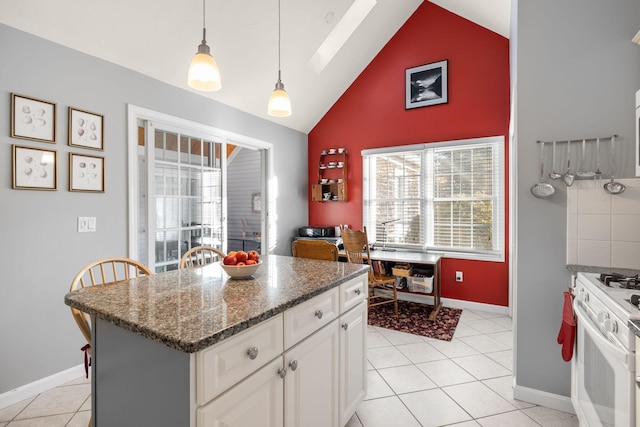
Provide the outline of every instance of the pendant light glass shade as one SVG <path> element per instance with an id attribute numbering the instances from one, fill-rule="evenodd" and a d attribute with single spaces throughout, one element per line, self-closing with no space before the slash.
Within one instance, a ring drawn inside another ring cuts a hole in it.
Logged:
<path id="1" fill-rule="evenodd" d="M 198 46 L 198 50 L 191 62 L 188 74 L 188 86 L 196 90 L 210 92 L 219 90 L 221 87 L 221 78 L 218 66 L 214 58 L 210 53 L 210 49 L 206 42 L 206 31 L 204 19 L 205 17 L 205 1 L 203 0 L 203 36 L 202 43 Z"/>
<path id="2" fill-rule="evenodd" d="M 281 16 L 280 9 L 280 0 L 278 0 L 278 79 L 274 89 L 269 100 L 268 107 L 268 114 L 277 117 L 286 117 L 292 115 L 291 103 L 288 95 L 284 88 L 284 85 L 281 80 L 280 55 L 280 48 L 281 44 L 280 37 L 281 28 L 280 17 Z"/>
<path id="3" fill-rule="evenodd" d="M 278 80 L 273 91 L 269 100 L 268 107 L 268 114 L 272 116 L 279 117 L 286 117 L 292 115 L 291 107 L 291 103 L 288 95 L 281 80 L 279 70 L 278 76 Z"/>

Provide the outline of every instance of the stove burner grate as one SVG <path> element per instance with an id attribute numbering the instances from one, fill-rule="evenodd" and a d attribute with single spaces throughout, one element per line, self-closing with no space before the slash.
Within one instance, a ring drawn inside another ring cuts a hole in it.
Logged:
<path id="1" fill-rule="evenodd" d="M 614 287 L 611 283 L 616 283 L 620 286 L 614 286 L 616 287 L 630 289 L 640 289 L 640 279 L 639 275 L 631 276 L 626 276 L 619 273 L 604 273 L 599 275 L 599 280 L 607 286 Z"/>

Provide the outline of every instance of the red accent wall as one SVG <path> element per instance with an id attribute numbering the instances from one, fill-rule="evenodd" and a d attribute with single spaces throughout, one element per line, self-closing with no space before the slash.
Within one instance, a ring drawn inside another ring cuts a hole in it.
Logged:
<path id="1" fill-rule="evenodd" d="M 353 228 L 362 228 L 362 149 L 502 135 L 505 137 L 505 163 L 508 169 L 508 137 L 510 102 L 509 61 L 509 40 L 429 2 L 425 1 L 364 70 L 309 134 L 309 183 L 317 182 L 319 154 L 323 149 L 345 147 L 348 153 L 348 202 L 312 202 L 309 189 L 309 225 L 327 225 L 348 224 Z M 508 306 L 508 256 L 504 263 L 450 259 L 443 260 L 441 272 L 442 296 L 452 298 L 504 306 Z M 448 103 L 405 110 L 405 69 L 448 59 Z M 454 282 L 456 270 L 463 271 L 465 280 L 462 284 Z M 505 176 L 505 198 L 508 193 L 508 172 Z M 508 199 L 505 205 L 505 219 L 508 211 Z M 505 223 L 505 235 L 509 227 Z M 505 241 L 505 253 L 509 246 Z"/>

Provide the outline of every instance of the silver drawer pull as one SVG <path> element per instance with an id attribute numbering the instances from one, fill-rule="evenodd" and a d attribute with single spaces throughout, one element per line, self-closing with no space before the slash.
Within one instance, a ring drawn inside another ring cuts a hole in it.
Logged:
<path id="1" fill-rule="evenodd" d="M 348 329 L 348 325 L 346 322 L 342 324 L 342 328 L 346 331 Z"/>
<path id="2" fill-rule="evenodd" d="M 298 366 L 298 361 L 296 360 L 294 360 L 289 363 L 289 367 L 290 367 L 292 371 L 294 371 L 296 370 Z"/>
<path id="3" fill-rule="evenodd" d="M 323 311 L 322 310 L 318 310 L 315 312 L 315 316 L 319 319 L 321 319 L 323 315 Z"/>
<path id="4" fill-rule="evenodd" d="M 354 292 L 355 292 L 356 295 L 360 295 L 361 294 L 361 290 L 360 288 L 356 288 Z"/>
<path id="5" fill-rule="evenodd" d="M 251 360 L 257 359 L 255 358 L 257 357 L 259 351 L 257 347 L 252 347 L 247 350 L 247 354 Z"/>
<path id="6" fill-rule="evenodd" d="M 278 374 L 280 378 L 284 379 L 287 373 L 287 372 L 286 368 L 282 368 L 278 370 Z"/>

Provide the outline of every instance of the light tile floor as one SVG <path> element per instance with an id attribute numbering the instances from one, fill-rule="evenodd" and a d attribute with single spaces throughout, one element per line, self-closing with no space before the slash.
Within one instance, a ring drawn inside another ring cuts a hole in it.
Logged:
<path id="1" fill-rule="evenodd" d="M 526 427 L 530 426 L 557 427 L 578 427 L 578 421 L 574 415 L 512 399 L 512 340 L 511 319 L 503 315 L 464 309 L 452 342 L 441 341 L 369 326 L 368 335 L 368 390 L 366 399 L 347 426 L 352 427 L 414 427 L 441 426 Z M 84 377 L 0 410 L 0 427 L 86 427 L 90 417 L 90 383 Z"/>
<path id="2" fill-rule="evenodd" d="M 504 315 L 464 309 L 452 341 L 446 342 L 369 326 L 368 333 L 368 389 L 366 399 L 346 427 L 381 427 L 446 426 L 469 427 L 475 426 L 492 427 L 527 427 L 531 426 L 556 427 L 578 427 L 578 420 L 574 415 L 513 399 L 512 380 L 513 346 L 512 319 Z"/>

